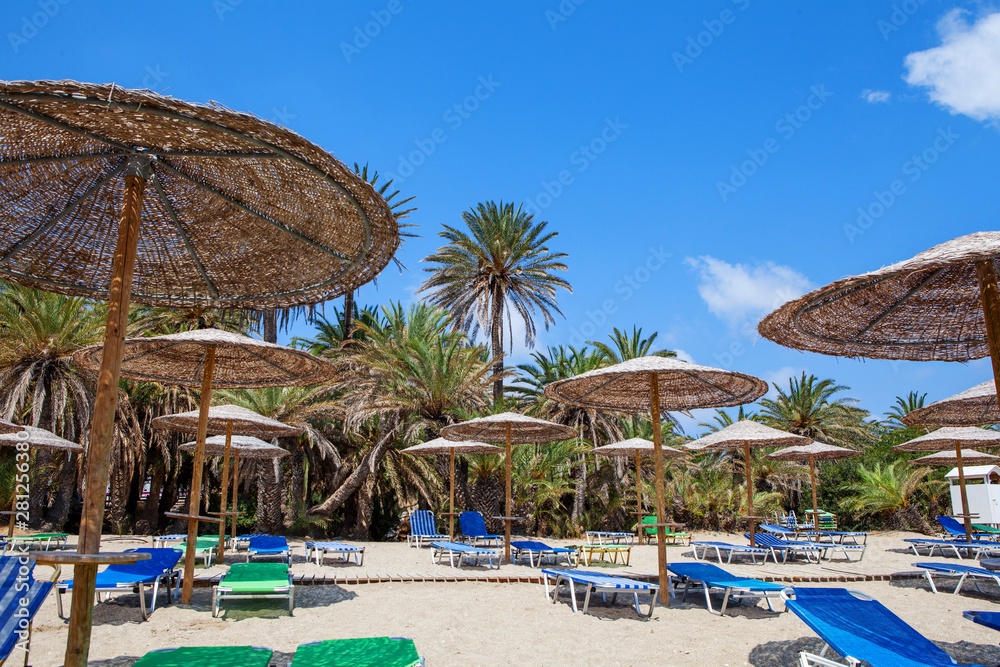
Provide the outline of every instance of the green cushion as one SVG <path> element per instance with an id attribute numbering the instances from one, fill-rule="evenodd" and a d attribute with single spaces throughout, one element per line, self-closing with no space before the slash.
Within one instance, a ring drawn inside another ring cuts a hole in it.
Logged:
<path id="1" fill-rule="evenodd" d="M 42 534 L 36 534 L 20 536 L 14 536 L 12 540 L 30 541 L 54 539 L 59 539 L 68 537 L 68 534 L 64 533 L 44 533 Z"/>
<path id="2" fill-rule="evenodd" d="M 150 652 L 136 662 L 133 667 L 188 667 L 192 665 L 210 665 L 214 667 L 268 667 L 272 656 L 272 650 L 245 646 L 228 646 L 226 647 L 186 647 Z"/>
<path id="3" fill-rule="evenodd" d="M 298 646 L 291 667 L 409 667 L 420 664 L 420 659 L 413 641 L 409 639 L 394 639 L 388 637 L 330 640 Z"/>
<path id="4" fill-rule="evenodd" d="M 241 592 L 259 592 L 288 587 L 288 565 L 284 563 L 245 563 L 232 565 L 222 580 L 219 586 Z"/>
<path id="5" fill-rule="evenodd" d="M 195 552 L 201 552 L 217 548 L 218 546 L 218 536 L 208 536 L 206 537 L 196 537 Z M 186 551 L 187 542 L 186 541 L 173 548 L 183 551 Z"/>
<path id="6" fill-rule="evenodd" d="M 972 528 L 980 532 L 996 534 L 1000 534 L 1000 529 L 995 528 L 991 526 L 980 524 L 972 523 Z"/>

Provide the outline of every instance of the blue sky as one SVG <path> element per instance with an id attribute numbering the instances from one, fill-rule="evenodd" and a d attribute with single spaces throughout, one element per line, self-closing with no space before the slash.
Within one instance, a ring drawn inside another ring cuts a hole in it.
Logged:
<path id="1" fill-rule="evenodd" d="M 420 238 L 408 241 L 399 255 L 410 271 L 390 269 L 358 295 L 361 304 L 411 299 L 422 278 L 421 259 L 438 247 L 441 224 L 460 224 L 460 213 L 487 199 L 524 202 L 560 234 L 551 247 L 566 252 L 573 292 L 558 295 L 565 317 L 539 336 L 541 347 L 605 338 L 614 326 L 660 332 L 660 342 L 694 361 L 781 381 L 804 370 L 846 384 L 864 408 L 882 414 L 897 395 L 916 389 L 937 400 L 989 378 L 989 364 L 899 363 L 838 359 L 788 350 L 755 336 L 754 322 L 784 300 L 843 276 L 876 269 L 968 232 L 996 229 L 1000 144 L 1000 14 L 996 5 L 978 2 L 847 0 L 837 3 L 767 3 L 757 0 L 669 3 L 580 0 L 486 3 L 385 0 L 328 3 L 233 0 L 112 5 L 81 0 L 6 1 L 0 8 L 0 79 L 71 79 L 149 89 L 196 102 L 215 101 L 286 125 L 348 162 L 364 163 L 394 177 L 404 196 L 415 195 Z M 520 345 L 513 360 L 522 362 L 529 353 Z M 291 334 L 309 335 L 301 323 Z"/>

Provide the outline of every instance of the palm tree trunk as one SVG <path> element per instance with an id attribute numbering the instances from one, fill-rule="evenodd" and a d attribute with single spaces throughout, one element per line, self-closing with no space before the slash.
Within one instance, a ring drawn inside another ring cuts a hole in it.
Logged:
<path id="1" fill-rule="evenodd" d="M 161 489 L 162 491 L 166 475 L 165 466 L 161 460 L 157 460 L 152 467 L 152 473 L 150 485 L 150 491 L 143 508 L 143 518 L 149 526 L 151 530 L 155 533 L 158 527 L 158 519 Z"/>
<path id="2" fill-rule="evenodd" d="M 374 509 L 373 495 L 376 478 L 370 474 L 363 485 L 361 485 L 356 495 L 357 509 L 354 526 L 350 535 L 351 539 L 362 541 L 368 541 L 371 539 L 370 532 Z"/>
<path id="3" fill-rule="evenodd" d="M 273 343 L 277 343 L 277 310 L 268 310 L 263 312 L 262 321 L 263 337 L 265 342 Z"/>
<path id="4" fill-rule="evenodd" d="M 65 528 L 69 518 L 74 493 L 76 489 L 76 482 L 78 470 L 78 465 L 72 453 L 66 453 L 59 475 L 57 490 L 49 512 L 49 522 L 52 530 L 61 531 Z"/>
<path id="5" fill-rule="evenodd" d="M 354 290 L 349 290 L 344 296 L 344 311 L 343 332 L 344 340 L 346 341 L 351 339 L 351 331 L 353 327 L 354 317 Z"/>
<path id="6" fill-rule="evenodd" d="M 53 455 L 52 450 L 46 449 L 38 449 L 34 455 L 34 461 L 31 467 L 31 473 L 29 493 L 29 528 L 38 529 L 44 524 L 45 496 L 47 490 Z"/>
<path id="7" fill-rule="evenodd" d="M 289 459 L 288 474 L 289 480 L 285 487 L 289 492 L 283 496 L 284 514 L 284 523 L 286 528 L 290 527 L 298 517 L 303 500 L 305 488 L 304 461 L 304 451 L 297 438 L 292 440 L 289 449 L 291 453 Z"/>
<path id="8" fill-rule="evenodd" d="M 494 293 L 493 298 L 493 312 L 491 316 L 491 344 L 495 361 L 493 367 L 494 372 L 493 393 L 494 405 L 498 405 L 503 397 L 503 357 L 504 353 L 503 344 L 503 298 Z"/>
<path id="9" fill-rule="evenodd" d="M 310 508 L 309 514 L 319 515 L 328 517 L 359 489 L 373 471 L 377 470 L 386 452 L 387 447 L 395 431 L 395 419 L 390 419 L 388 423 L 381 427 L 378 441 L 366 455 L 355 469 L 339 487 L 321 503 Z"/>

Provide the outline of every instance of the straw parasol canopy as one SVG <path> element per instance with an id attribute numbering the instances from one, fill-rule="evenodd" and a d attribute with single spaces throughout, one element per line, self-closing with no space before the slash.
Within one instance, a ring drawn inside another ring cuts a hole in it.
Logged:
<path id="1" fill-rule="evenodd" d="M 53 292 L 108 299 L 105 353 L 98 380 L 88 455 L 78 552 L 85 555 L 99 552 L 118 390 L 119 368 L 130 300 L 164 306 L 269 309 L 313 304 L 343 294 L 376 277 L 398 248 L 398 226 L 389 206 L 369 184 L 323 150 L 295 134 L 263 120 L 216 105 L 195 105 L 152 93 L 70 81 L 0 82 L 0 240 L 0 275 L 13 282 Z M 65 665 L 84 667 L 89 649 L 95 565 L 83 559 L 76 566 Z"/>
<path id="2" fill-rule="evenodd" d="M 505 442 L 505 515 L 503 519 L 505 526 L 505 562 L 510 563 L 510 545 L 512 502 L 512 444 L 537 443 L 571 439 L 576 437 L 576 431 L 571 427 L 511 412 L 505 412 L 470 420 L 441 428 L 440 435 L 445 439 L 455 441 L 466 440 L 498 443 Z"/>
<path id="3" fill-rule="evenodd" d="M 78 444 L 61 437 L 47 430 L 32 426 L 19 426 L 17 431 L 0 434 L 0 445 L 14 445 L 18 443 L 27 443 L 32 447 L 48 449 L 61 450 L 78 453 L 84 451 L 84 447 Z M 27 438 L 19 435 L 23 432 L 28 433 Z"/>
<path id="4" fill-rule="evenodd" d="M 15 433 L 21 431 L 22 427 L 19 426 L 5 420 L 0 419 L 0 434 L 9 433 Z"/>
<path id="5" fill-rule="evenodd" d="M 450 460 L 450 488 L 449 534 L 453 539 L 454 533 L 455 500 L 454 496 L 455 482 L 455 453 L 490 455 L 504 453 L 503 449 L 493 445 L 475 441 L 453 441 L 441 437 L 401 450 L 406 454 L 422 456 L 447 455 Z"/>
<path id="6" fill-rule="evenodd" d="M 809 461 L 813 501 L 813 518 L 815 530 L 819 531 L 819 514 L 815 465 L 816 460 L 829 460 L 858 457 L 863 453 L 856 450 L 817 442 L 813 442 L 806 445 L 788 447 L 769 454 L 768 458 L 785 461 Z"/>
<path id="7" fill-rule="evenodd" d="M 232 425 L 233 440 L 238 435 L 264 439 L 280 437 L 293 437 L 303 434 L 303 429 L 270 418 L 243 407 L 228 404 L 212 406 L 208 409 L 207 431 L 216 434 L 225 434 L 228 425 Z M 151 421 L 154 428 L 189 433 L 197 433 L 200 411 L 197 410 L 158 417 Z M 206 453 L 208 452 L 207 445 L 210 439 L 206 439 Z"/>
<path id="8" fill-rule="evenodd" d="M 959 465 L 959 460 L 954 451 L 942 451 L 915 459 L 908 462 L 912 465 L 919 466 L 947 467 Z M 1000 456 L 978 452 L 967 449 L 961 451 L 961 455 L 962 465 L 1000 465 Z"/>
<path id="9" fill-rule="evenodd" d="M 256 437 L 235 435 L 231 439 L 230 448 L 242 458 L 253 459 L 268 459 L 283 458 L 290 455 L 289 451 L 260 439 Z M 226 444 L 226 436 L 213 436 L 205 440 L 205 454 L 209 456 L 220 456 L 224 455 Z M 193 453 L 197 445 L 196 440 L 180 445 L 180 449 L 188 453 Z"/>
<path id="10" fill-rule="evenodd" d="M 1000 407 L 997 400 L 997 394 L 994 381 L 990 380 L 977 385 L 951 397 L 912 411 L 901 418 L 902 422 L 909 426 L 973 426 L 1000 423 Z"/>
<path id="11" fill-rule="evenodd" d="M 236 333 L 215 329 L 200 329 L 155 337 L 130 338 L 125 340 L 121 376 L 133 380 L 197 387 L 203 384 L 208 350 L 214 347 L 215 353 L 211 382 L 213 389 L 228 389 L 316 385 L 331 380 L 334 376 L 333 364 L 307 352 L 259 340 Z M 101 346 L 92 346 L 76 351 L 74 361 L 85 370 L 94 373 L 100 368 L 103 351 Z"/>

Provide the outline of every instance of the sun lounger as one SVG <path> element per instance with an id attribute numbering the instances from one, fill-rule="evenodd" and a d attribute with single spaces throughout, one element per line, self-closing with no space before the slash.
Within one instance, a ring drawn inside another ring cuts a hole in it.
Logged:
<path id="1" fill-rule="evenodd" d="M 685 532 L 674 532 L 669 528 L 664 528 L 665 534 L 665 539 L 667 544 L 679 544 L 684 547 L 689 544 L 691 537 L 691 533 Z M 658 530 L 654 527 L 644 527 L 641 534 L 647 544 L 656 540 Z M 657 522 L 656 516 L 643 516 L 641 520 L 641 524 L 652 524 Z"/>
<path id="2" fill-rule="evenodd" d="M 412 639 L 401 637 L 375 637 L 373 638 L 341 639 L 307 643 L 299 645 L 288 667 L 414 667 L 425 665 L 423 659 L 418 653 Z"/>
<path id="3" fill-rule="evenodd" d="M 953 667 L 955 663 L 948 654 L 907 624 L 876 600 L 861 593 L 840 588 L 790 588 L 793 599 L 786 599 L 786 607 L 794 613 L 825 641 L 826 645 L 819 656 L 805 652 L 800 653 L 800 664 L 804 667 L 816 666 L 833 667 L 846 664 L 856 666 L 864 662 L 873 666 L 910 667 Z M 830 647 L 847 661 L 837 662 L 825 656 Z"/>
<path id="4" fill-rule="evenodd" d="M 153 548 L 162 548 L 169 545 L 174 546 L 170 543 L 177 542 L 182 542 L 186 540 L 187 536 L 186 534 L 166 534 L 168 535 L 157 536 L 153 536 Z"/>
<path id="5" fill-rule="evenodd" d="M 213 616 L 218 616 L 222 601 L 228 599 L 251 599 L 266 598 L 287 599 L 289 612 L 291 615 L 294 604 L 294 587 L 288 565 L 284 563 L 245 563 L 232 565 L 219 584 L 213 587 L 213 598 L 212 602 Z"/>
<path id="6" fill-rule="evenodd" d="M 800 539 L 804 537 L 818 541 L 829 538 L 829 542 L 845 544 L 849 539 L 853 545 L 865 546 L 868 534 L 864 532 L 844 531 L 814 530 L 810 527 L 804 528 L 800 527 L 795 529 L 775 524 L 761 524 L 760 528 L 767 532 L 789 539 Z"/>
<path id="7" fill-rule="evenodd" d="M 527 555 L 531 567 L 541 567 L 543 559 L 548 559 L 554 564 L 558 564 L 559 557 L 564 557 L 570 567 L 574 566 L 573 557 L 577 552 L 575 549 L 551 547 L 541 541 L 511 541 L 512 557 L 515 563 L 522 556 Z"/>
<path id="8" fill-rule="evenodd" d="M 767 533 L 756 533 L 755 538 L 755 545 L 767 549 L 777 564 L 778 554 L 781 553 L 783 563 L 787 561 L 789 554 L 796 555 L 805 555 L 808 561 L 812 562 L 813 556 L 819 564 L 824 548 L 818 544 L 782 539 Z M 749 532 L 743 535 L 749 540 Z"/>
<path id="9" fill-rule="evenodd" d="M 435 520 L 433 512 L 426 510 L 417 510 L 410 513 L 409 517 L 410 525 L 410 532 L 407 537 L 407 541 L 410 546 L 415 546 L 420 547 L 425 543 L 429 543 L 434 541 L 449 540 L 450 536 L 437 533 Z"/>
<path id="10" fill-rule="evenodd" d="M 247 558 L 247 563 L 255 559 L 277 557 L 287 561 L 290 566 L 291 562 L 291 549 L 288 544 L 286 538 L 277 536 L 257 536 L 251 538 L 248 545 Z"/>
<path id="11" fill-rule="evenodd" d="M 966 611 L 962 613 L 964 617 L 976 623 L 1000 632 L 1000 612 Z"/>
<path id="12" fill-rule="evenodd" d="M 24 661 L 26 665 L 30 643 L 30 635 L 33 618 L 50 591 L 60 572 L 59 568 L 53 566 L 53 575 L 47 580 L 39 581 L 34 578 L 34 562 L 28 558 L 15 556 L 0 556 L 0 665 L 16 650 L 24 652 Z"/>
<path id="13" fill-rule="evenodd" d="M 266 667 L 270 664 L 273 653 L 271 649 L 246 646 L 219 646 L 215 647 L 190 647 L 158 649 L 149 652 L 132 665 L 135 667 L 177 667 L 181 665 L 201 665 L 205 666 L 222 665 L 238 665 L 242 667 Z"/>
<path id="14" fill-rule="evenodd" d="M 168 602 L 173 598 L 172 592 L 179 574 L 176 567 L 182 553 L 174 548 L 138 548 L 136 552 L 150 554 L 150 559 L 131 564 L 110 565 L 96 575 L 95 590 L 99 597 L 100 593 L 108 594 L 129 591 L 138 594 L 142 617 L 145 621 L 155 609 L 157 596 L 161 583 L 165 584 Z M 64 618 L 63 609 L 63 594 L 73 589 L 73 580 L 57 582 L 57 610 L 60 618 Z M 147 586 L 152 588 L 152 598 L 148 613 L 146 608 L 145 591 Z"/>
<path id="15" fill-rule="evenodd" d="M 795 532 L 772 524 L 763 524 L 761 527 L 772 532 L 757 534 L 757 544 L 766 548 L 773 546 L 777 547 L 782 542 L 790 546 L 795 545 L 808 555 L 812 553 L 812 549 L 817 547 L 821 550 L 818 555 L 821 559 L 830 559 L 834 553 L 842 553 L 846 559 L 850 561 L 850 553 L 855 553 L 859 555 L 858 561 L 862 559 L 866 549 L 866 545 L 852 544 L 832 541 L 826 542 L 817 542 L 809 540 L 793 539 Z"/>
<path id="16" fill-rule="evenodd" d="M 474 546 L 481 544 L 484 546 L 501 546 L 505 536 L 497 534 L 488 534 L 485 521 L 481 513 L 466 511 L 460 513 L 459 518 L 460 529 L 464 540 Z"/>
<path id="17" fill-rule="evenodd" d="M 780 598 L 782 592 L 786 587 L 782 585 L 733 575 L 714 565 L 706 563 L 675 563 L 667 565 L 668 570 L 681 579 L 684 585 L 684 599 L 692 584 L 700 584 L 703 589 L 708 610 L 713 614 L 724 615 L 730 600 L 741 600 L 747 598 L 763 598 L 771 611 L 774 611 L 771 600 Z M 724 595 L 720 611 L 716 612 L 712 605 L 710 594 L 712 590 L 722 591 Z"/>
<path id="18" fill-rule="evenodd" d="M 230 544 L 234 550 L 239 550 L 247 548 L 247 547 L 251 538 L 258 537 L 270 536 L 265 533 L 251 533 L 249 534 L 242 534 L 230 539 Z"/>
<path id="19" fill-rule="evenodd" d="M 481 560 L 485 559 L 490 567 L 500 568 L 500 553 L 496 550 L 477 547 L 461 543 L 444 541 L 436 541 L 431 543 L 431 557 L 432 563 L 440 564 L 446 554 L 451 567 L 456 567 L 456 558 L 459 568 L 463 562 L 471 562 L 478 566 Z M 497 563 L 494 565 L 494 558 Z"/>
<path id="20" fill-rule="evenodd" d="M 17 545 L 24 545 L 31 549 L 41 549 L 47 551 L 51 548 L 61 549 L 65 547 L 67 540 L 68 534 L 64 533 L 41 533 L 37 534 L 14 536 L 6 540 L 6 548 L 11 549 Z"/>
<path id="21" fill-rule="evenodd" d="M 933 563 L 924 562 L 911 564 L 915 567 L 923 569 L 925 577 L 934 593 L 938 592 L 933 578 L 934 574 L 950 577 L 958 577 L 959 580 L 952 594 L 958 594 L 966 580 L 971 580 L 978 591 L 982 593 L 978 580 L 984 580 L 991 581 L 1000 586 L 1000 572 L 988 570 L 983 568 L 949 563 Z"/>
<path id="22" fill-rule="evenodd" d="M 606 531 L 586 531 L 585 534 L 588 544 L 610 544 L 631 543 L 635 536 L 633 533 Z"/>
<path id="23" fill-rule="evenodd" d="M 964 524 L 952 517 L 944 515 L 935 516 L 936 521 L 940 524 L 946 534 L 954 537 L 958 537 L 964 540 L 966 536 Z M 993 540 L 997 537 L 993 532 L 988 532 L 971 533 L 973 539 Z"/>
<path id="24" fill-rule="evenodd" d="M 195 559 L 201 558 L 205 567 L 211 567 L 213 560 L 217 553 L 218 541 L 218 536 L 205 536 L 196 538 L 195 551 Z M 172 548 L 185 553 L 187 547 L 186 536 L 184 541 Z"/>
<path id="25" fill-rule="evenodd" d="M 617 563 L 620 554 L 624 565 L 629 565 L 632 544 L 625 544 L 607 543 L 605 544 L 592 544 L 582 545 L 578 547 L 580 552 L 580 560 L 590 565 L 594 556 L 597 555 L 600 561 L 605 561 L 607 556 L 611 556 L 613 563 Z"/>
<path id="26" fill-rule="evenodd" d="M 975 559 L 979 559 L 985 554 L 1000 553 L 1000 543 L 977 540 L 970 542 L 963 540 L 943 540 L 923 538 L 908 538 L 903 541 L 909 544 L 915 555 L 921 556 L 917 548 L 928 548 L 928 557 L 933 557 L 935 550 L 939 550 L 943 554 L 951 551 L 957 558 L 962 559 L 961 552 L 965 552 Z"/>
<path id="27" fill-rule="evenodd" d="M 728 553 L 726 563 L 731 563 L 733 556 L 749 555 L 753 563 L 757 565 L 756 556 L 761 556 L 763 564 L 770 550 L 759 547 L 753 547 L 746 545 L 734 545 L 729 543 L 714 541 L 692 541 L 690 544 L 696 560 L 705 560 L 710 550 L 714 551 L 720 564 L 722 563 L 722 552 Z M 699 546 L 703 552 L 699 555 L 698 550 Z"/>
<path id="28" fill-rule="evenodd" d="M 564 582 L 568 587 L 574 613 L 578 611 L 576 592 L 576 584 L 583 585 L 586 591 L 582 612 L 587 613 L 592 593 L 612 593 L 612 605 L 616 600 L 618 593 L 632 593 L 636 612 L 642 616 L 651 617 L 660 585 L 653 583 L 649 583 L 617 576 L 612 576 L 595 572 L 575 570 L 542 569 L 546 598 L 556 603 L 559 587 Z M 649 612 L 645 614 L 640 610 L 638 592 L 647 592 L 651 595 Z M 553 583 L 553 591 L 550 599 L 549 595 L 550 579 Z"/>
<path id="29" fill-rule="evenodd" d="M 308 561 L 314 557 L 317 565 L 321 565 L 327 554 L 335 554 L 340 556 L 344 563 L 349 563 L 352 556 L 359 567 L 363 564 L 365 546 L 351 545 L 346 543 L 329 541 L 325 542 L 307 542 L 305 546 L 306 557 Z"/>

